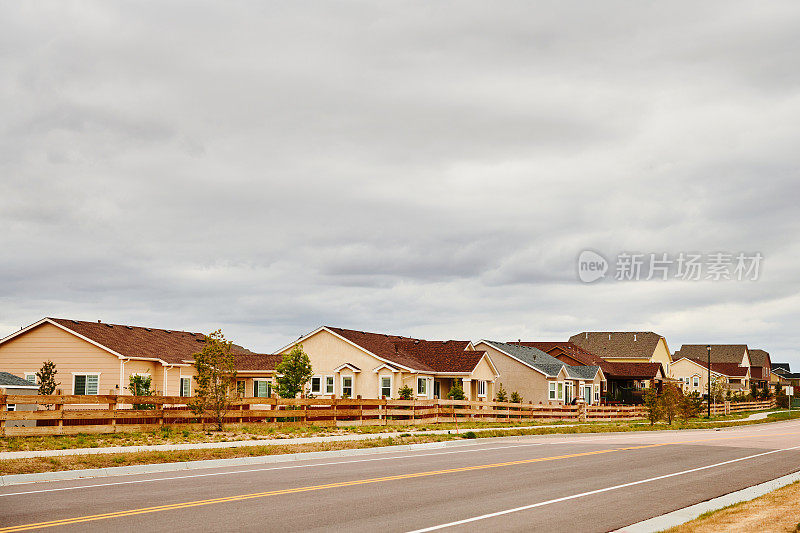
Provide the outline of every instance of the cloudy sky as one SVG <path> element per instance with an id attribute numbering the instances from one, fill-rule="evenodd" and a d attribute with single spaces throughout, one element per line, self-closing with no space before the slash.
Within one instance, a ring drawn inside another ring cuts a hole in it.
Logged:
<path id="1" fill-rule="evenodd" d="M 672 350 L 684 343 L 744 342 L 800 367 L 800 209 L 800 68 L 800 6 L 795 2 L 506 2 L 163 2 L 53 2 L 0 4 L 0 337 L 46 315 L 208 332 L 221 326 L 228 337 L 255 350 L 269 352 L 322 324 L 433 338 L 558 340 L 583 330 L 653 330 L 665 335 Z M 615 260 L 620 253 L 762 253 L 758 280 L 663 280 L 615 281 Z M 611 262 L 606 277 L 588 285 L 578 280 L 577 256 L 590 248 Z"/>

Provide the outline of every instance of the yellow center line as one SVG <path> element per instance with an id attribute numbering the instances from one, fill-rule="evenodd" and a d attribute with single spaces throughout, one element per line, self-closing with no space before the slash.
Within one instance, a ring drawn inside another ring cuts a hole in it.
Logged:
<path id="1" fill-rule="evenodd" d="M 765 435 L 729 436 L 633 446 L 576 453 L 496 463 L 395 475 L 277 490 L 171 504 L 69 518 L 44 522 L 25 524 L 0 528 L 0 533 L 8 533 L 66 525 L 166 511 L 260 498 L 377 483 L 480 470 L 581 457 L 673 445 L 713 441 L 760 437 L 774 437 L 800 434 L 800 432 L 793 432 Z"/>

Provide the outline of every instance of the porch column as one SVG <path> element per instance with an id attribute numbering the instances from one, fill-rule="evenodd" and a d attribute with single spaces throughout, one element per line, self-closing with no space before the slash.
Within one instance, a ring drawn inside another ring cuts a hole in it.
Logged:
<path id="1" fill-rule="evenodd" d="M 465 394 L 465 398 L 470 401 L 474 400 L 473 399 L 472 392 L 472 380 L 469 378 L 462 378 L 463 389 Z"/>

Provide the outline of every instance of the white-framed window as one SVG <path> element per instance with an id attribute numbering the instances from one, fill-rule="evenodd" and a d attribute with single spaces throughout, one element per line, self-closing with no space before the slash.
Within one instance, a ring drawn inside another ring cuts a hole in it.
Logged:
<path id="1" fill-rule="evenodd" d="M 422 396 L 428 395 L 427 394 L 427 378 L 419 377 L 417 379 L 417 395 Z"/>
<path id="2" fill-rule="evenodd" d="M 256 397 L 270 397 L 272 394 L 272 385 L 270 381 L 262 379 L 254 379 L 253 396 Z"/>
<path id="3" fill-rule="evenodd" d="M 98 395 L 99 383 L 99 377 L 100 373 L 73 373 L 73 394 L 78 395 Z"/>
<path id="4" fill-rule="evenodd" d="M 594 399 L 595 403 L 599 403 L 600 401 L 600 384 L 594 384 Z"/>
<path id="5" fill-rule="evenodd" d="M 335 383 L 334 376 L 330 375 L 332 376 L 325 376 L 325 394 L 332 395 L 334 394 L 334 389 Z"/>
<path id="6" fill-rule="evenodd" d="M 571 402 L 573 398 L 573 382 L 569 381 L 564 383 L 564 398 L 565 402 Z"/>
<path id="7" fill-rule="evenodd" d="M 15 411 L 16 411 L 16 405 L 14 404 L 7 404 L 6 406 L 6 410 L 10 412 Z"/>
<path id="8" fill-rule="evenodd" d="M 564 398 L 564 382 L 558 382 L 557 384 L 558 396 L 558 400 L 563 402 Z"/>
<path id="9" fill-rule="evenodd" d="M 694 377 L 693 375 L 693 386 L 695 387 L 699 387 L 699 380 L 700 380 L 699 376 L 695 375 Z M 687 381 L 688 383 L 688 379 L 687 377 Z"/>
<path id="10" fill-rule="evenodd" d="M 353 397 L 353 376 L 342 376 L 342 397 L 346 397 L 351 398 Z"/>
<path id="11" fill-rule="evenodd" d="M 553 381 L 549 381 L 549 394 L 548 396 L 549 400 L 556 400 L 557 398 L 557 383 Z"/>
<path id="12" fill-rule="evenodd" d="M 36 372 L 24 372 L 25 380 L 33 384 L 37 384 Z"/>
<path id="13" fill-rule="evenodd" d="M 478 380 L 477 385 L 477 396 L 480 397 L 486 397 L 486 381 L 484 380 Z"/>
<path id="14" fill-rule="evenodd" d="M 380 376 L 380 386 L 379 397 L 384 398 L 390 399 L 392 395 L 392 376 Z"/>
<path id="15" fill-rule="evenodd" d="M 312 376 L 311 381 L 311 387 L 310 392 L 313 394 L 322 394 L 322 376 Z"/>
<path id="16" fill-rule="evenodd" d="M 179 392 L 181 397 L 187 397 L 191 396 L 191 377 L 180 377 L 179 384 Z"/>

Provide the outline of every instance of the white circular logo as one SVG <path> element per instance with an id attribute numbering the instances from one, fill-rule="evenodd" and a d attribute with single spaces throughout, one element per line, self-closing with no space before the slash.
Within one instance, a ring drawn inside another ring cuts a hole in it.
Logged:
<path id="1" fill-rule="evenodd" d="M 583 250 L 578 257 L 578 275 L 580 280 L 585 283 L 590 283 L 604 277 L 608 269 L 608 262 L 602 255 L 590 250 Z"/>

